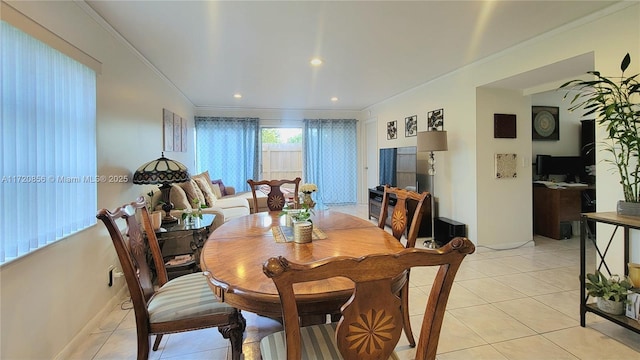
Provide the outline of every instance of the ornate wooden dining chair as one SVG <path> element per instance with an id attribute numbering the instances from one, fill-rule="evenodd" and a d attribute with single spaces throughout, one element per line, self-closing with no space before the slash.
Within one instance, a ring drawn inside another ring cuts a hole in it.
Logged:
<path id="1" fill-rule="evenodd" d="M 423 216 L 427 208 L 430 209 L 431 199 L 431 195 L 427 192 L 420 193 L 391 187 L 385 185 L 383 198 L 378 225 L 381 229 L 385 228 L 388 212 L 389 205 L 392 193 L 396 200 L 390 220 L 392 233 L 396 239 L 401 240 L 402 236 L 406 234 L 406 248 L 414 248 Z M 409 272 L 407 272 L 407 280 L 400 293 L 402 301 L 402 310 L 404 322 L 404 330 L 411 347 L 416 345 L 410 324 L 409 308 L 408 303 L 409 293 Z M 414 200 L 416 204 L 415 208 L 409 203 L 409 199 Z M 413 208 L 413 214 L 409 218 L 409 210 Z M 409 227 L 409 220 L 411 223 Z"/>
<path id="2" fill-rule="evenodd" d="M 260 186 L 268 186 L 269 192 L 267 195 L 267 206 L 270 211 L 281 211 L 287 203 L 287 198 L 283 192 L 282 185 L 294 185 L 292 205 L 296 208 L 299 202 L 299 197 L 298 195 L 301 178 L 299 177 L 292 180 L 267 180 L 255 181 L 251 179 L 247 180 L 252 192 L 253 198 L 253 213 L 258 212 L 258 199 L 256 191 L 261 191 Z"/>
<path id="3" fill-rule="evenodd" d="M 262 359 L 295 360 L 302 359 L 354 359 L 382 359 L 397 358 L 394 351 L 401 334 L 403 326 L 401 300 L 393 289 L 393 284 L 399 275 L 415 266 L 439 266 L 425 309 L 415 359 L 435 359 L 440 332 L 450 291 L 457 271 L 466 255 L 474 252 L 475 247 L 468 239 L 457 237 L 440 249 L 407 249 L 395 254 L 374 254 L 358 258 L 346 257 L 336 257 L 305 264 L 293 263 L 282 257 L 272 257 L 263 264 L 263 272 L 274 281 L 280 296 L 285 330 L 267 336 L 260 341 Z M 347 277 L 356 284 L 351 298 L 341 307 L 341 319 L 336 323 L 300 327 L 294 288 L 295 283 L 329 279 L 336 277 Z"/>
<path id="4" fill-rule="evenodd" d="M 122 267 L 133 305 L 137 331 L 137 360 L 148 360 L 151 335 L 156 335 L 153 350 L 157 350 L 163 334 L 188 331 L 212 327 L 217 327 L 224 338 L 230 339 L 233 360 L 241 359 L 243 335 L 246 323 L 240 311 L 218 300 L 208 285 L 206 279 L 201 272 L 182 276 L 167 282 L 167 273 L 158 242 L 150 221 L 144 198 L 140 197 L 137 201 L 123 206 L 112 212 L 106 209 L 99 210 L 97 216 L 108 229 Z M 157 288 L 153 284 L 151 271 L 147 262 L 147 256 L 150 252 L 157 274 Z M 123 220 L 126 226 L 124 234 L 119 227 Z"/>

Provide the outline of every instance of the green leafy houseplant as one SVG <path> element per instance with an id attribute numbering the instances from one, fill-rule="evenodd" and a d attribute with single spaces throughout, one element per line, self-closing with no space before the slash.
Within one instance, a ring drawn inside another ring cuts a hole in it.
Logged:
<path id="1" fill-rule="evenodd" d="M 200 204 L 200 201 L 197 199 L 193 199 L 192 202 L 192 209 L 187 209 L 183 210 L 183 212 L 181 216 L 183 221 L 187 219 L 194 218 L 198 217 L 196 218 L 202 219 L 203 217 L 202 208 L 204 208 L 207 206 L 204 204 Z"/>
<path id="2" fill-rule="evenodd" d="M 290 214 L 293 220 L 298 221 L 307 221 L 311 222 L 310 217 L 315 214 L 312 207 L 305 203 L 300 204 L 301 209 L 292 209 L 287 206 L 285 206 L 279 215 L 281 216 L 285 215 Z"/>
<path id="3" fill-rule="evenodd" d="M 605 299 L 617 302 L 625 302 L 627 299 L 627 294 L 632 287 L 631 282 L 627 279 L 620 279 L 620 276 L 614 275 L 608 280 L 598 269 L 595 274 L 586 274 L 587 281 L 585 285 L 588 295 Z"/>
<path id="4" fill-rule="evenodd" d="M 597 124 L 605 126 L 607 134 L 605 145 L 605 150 L 611 153 L 612 159 L 604 160 L 614 165 L 617 170 L 623 190 L 624 198 L 626 202 L 636 203 L 640 202 L 639 192 L 640 188 L 640 141 L 639 137 L 640 129 L 640 84 L 637 78 L 639 74 L 625 77 L 624 73 L 631 63 L 631 56 L 627 53 L 620 65 L 621 73 L 620 77 L 610 77 L 604 76 L 598 71 L 591 71 L 587 73 L 594 76 L 593 80 L 573 80 L 565 83 L 559 88 L 579 91 L 571 100 L 570 111 L 583 108 L 585 116 L 596 115 Z M 566 98 L 572 92 L 568 91 L 564 97 Z"/>

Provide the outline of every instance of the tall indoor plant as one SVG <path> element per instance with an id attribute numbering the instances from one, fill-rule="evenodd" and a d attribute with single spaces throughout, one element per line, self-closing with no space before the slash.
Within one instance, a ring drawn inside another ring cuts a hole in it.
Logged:
<path id="1" fill-rule="evenodd" d="M 578 91 L 571 101 L 570 111 L 578 109 L 584 109 L 584 116 L 595 115 L 597 123 L 605 127 L 608 134 L 604 141 L 605 150 L 610 152 L 612 156 L 604 161 L 615 165 L 623 191 L 625 203 L 636 203 L 634 207 L 640 208 L 640 159 L 640 84 L 637 78 L 639 74 L 625 77 L 624 73 L 631 63 L 631 56 L 627 53 L 620 65 L 621 73 L 620 77 L 612 77 L 604 76 L 598 71 L 588 71 L 594 78 L 590 80 L 573 80 L 564 84 L 559 88 Z M 565 98 L 572 92 L 567 91 Z M 620 202 L 618 209 L 620 213 Z"/>

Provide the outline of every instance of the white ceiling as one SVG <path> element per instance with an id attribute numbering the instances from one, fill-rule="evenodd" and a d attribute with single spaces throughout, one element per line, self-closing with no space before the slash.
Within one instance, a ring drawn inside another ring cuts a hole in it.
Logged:
<path id="1" fill-rule="evenodd" d="M 107 1 L 85 0 L 91 7 L 186 96 L 197 107 L 225 107 L 279 109 L 323 109 L 360 110 L 466 65 L 610 6 L 618 1 L 410 1 L 277 1 Z M 321 67 L 312 67 L 308 61 L 316 56 L 325 60 Z M 242 93 L 242 99 L 233 98 L 234 93 Z M 329 100 L 334 96 L 340 98 L 336 103 Z"/>

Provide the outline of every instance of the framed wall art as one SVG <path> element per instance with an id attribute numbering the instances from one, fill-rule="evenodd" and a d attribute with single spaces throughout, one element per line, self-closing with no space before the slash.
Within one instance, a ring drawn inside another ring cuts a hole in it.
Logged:
<path id="1" fill-rule="evenodd" d="M 163 109 L 163 151 L 174 151 L 173 144 L 173 113 L 166 109 Z"/>
<path id="2" fill-rule="evenodd" d="M 183 152 L 187 152 L 187 144 L 186 140 L 187 134 L 187 120 L 166 109 L 163 109 L 163 151 Z"/>
<path id="3" fill-rule="evenodd" d="M 494 114 L 494 138 L 517 138 L 516 125 L 516 115 L 512 114 Z"/>
<path id="4" fill-rule="evenodd" d="M 532 106 L 532 140 L 552 140 L 556 141 L 559 140 L 559 108 L 551 106 Z"/>
<path id="5" fill-rule="evenodd" d="M 408 137 L 417 136 L 417 115 L 412 115 L 414 116 L 406 117 L 405 120 L 405 137 Z"/>
<path id="6" fill-rule="evenodd" d="M 387 122 L 387 140 L 397 139 L 397 121 L 389 121 L 391 122 Z"/>
<path id="7" fill-rule="evenodd" d="M 435 130 L 438 131 L 442 131 L 443 129 L 444 115 L 444 110 L 442 109 L 436 109 L 438 110 L 429 111 L 427 114 L 427 126 L 429 131 Z"/>
<path id="8" fill-rule="evenodd" d="M 498 179 L 517 178 L 517 154 L 495 154 L 495 170 L 496 178 Z"/>

